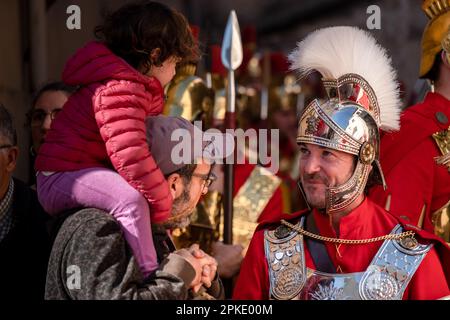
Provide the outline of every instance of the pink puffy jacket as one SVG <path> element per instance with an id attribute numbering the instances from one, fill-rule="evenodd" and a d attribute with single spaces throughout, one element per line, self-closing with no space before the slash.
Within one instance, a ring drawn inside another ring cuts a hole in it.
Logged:
<path id="1" fill-rule="evenodd" d="M 69 99 L 53 123 L 39 151 L 35 166 L 37 171 L 71 171 L 95 167 L 106 167 L 113 168 L 131 185 L 143 194 L 150 204 L 152 222 L 163 222 L 169 215 L 172 201 L 167 184 L 162 173 L 157 166 L 149 150 L 146 136 L 145 117 L 160 114 L 163 109 L 163 88 L 157 79 L 144 76 L 120 58 L 112 53 L 106 46 L 98 42 L 91 42 L 79 50 L 67 62 L 63 75 L 63 82 L 81 87 Z"/>

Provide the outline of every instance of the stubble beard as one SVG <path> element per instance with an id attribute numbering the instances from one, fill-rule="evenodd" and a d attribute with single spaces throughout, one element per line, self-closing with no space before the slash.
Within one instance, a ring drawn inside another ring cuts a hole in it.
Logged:
<path id="1" fill-rule="evenodd" d="M 174 200 L 172 207 L 171 217 L 164 223 L 164 227 L 167 229 L 186 228 L 190 223 L 190 218 L 195 208 L 186 208 L 186 203 L 190 202 L 190 197 L 189 193 L 186 188 L 185 189 L 180 197 Z"/>
<path id="2" fill-rule="evenodd" d="M 327 177 L 319 173 L 310 175 L 306 174 L 302 179 L 302 183 L 305 194 L 308 202 L 311 207 L 321 210 L 326 208 L 326 190 L 329 186 L 329 182 Z M 319 181 L 323 184 L 319 185 L 308 185 L 308 181 Z M 324 189 L 322 190 L 317 190 L 318 188 Z M 312 189 L 317 189 L 315 190 L 310 190 Z"/>

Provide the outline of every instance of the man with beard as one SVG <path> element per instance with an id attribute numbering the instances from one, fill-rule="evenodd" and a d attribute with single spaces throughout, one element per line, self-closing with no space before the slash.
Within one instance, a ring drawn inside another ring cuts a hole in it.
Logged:
<path id="1" fill-rule="evenodd" d="M 366 186 L 371 183 L 385 183 L 379 162 L 379 130 L 398 130 L 399 114 L 399 93 L 394 71 L 385 51 L 369 33 L 353 27 L 333 27 L 319 30 L 309 35 L 290 56 L 292 66 L 302 77 L 316 69 L 320 74 L 329 99 L 314 100 L 306 107 L 300 118 L 297 139 L 300 149 L 300 186 L 311 209 L 261 223 L 253 237 L 242 267 L 234 292 L 235 299 L 368 300 L 420 299 L 438 299 L 449 295 L 449 266 L 441 264 L 439 256 L 450 264 L 449 249 L 442 240 L 432 234 L 405 223 L 377 205 L 365 196 Z"/>
<path id="2" fill-rule="evenodd" d="M 187 249 L 176 250 L 168 234 L 169 229 L 188 226 L 191 213 L 202 195 L 206 194 L 214 178 L 211 172 L 213 159 L 219 159 L 206 151 L 218 149 L 216 142 L 201 142 L 201 148 L 196 148 L 194 138 L 201 137 L 203 133 L 186 120 L 174 117 L 157 116 L 148 118 L 146 124 L 149 137 L 151 151 L 158 166 L 164 174 L 169 185 L 171 194 L 174 200 L 170 219 L 160 224 L 153 224 L 154 241 L 160 267 L 148 277 L 144 278 L 117 222 L 111 215 L 97 209 L 84 209 L 73 214 L 66 218 L 58 232 L 52 251 L 49 263 L 46 286 L 46 299 L 78 300 L 95 299 L 129 299 L 133 300 L 207 298 L 223 298 L 223 287 L 217 275 L 217 261 L 194 245 Z M 188 139 L 187 145 L 193 148 L 183 149 L 191 156 L 181 161 L 175 158 L 175 149 L 180 143 L 173 140 L 172 133 L 181 129 L 183 139 Z M 105 186 L 105 192 L 121 192 L 114 186 Z"/>

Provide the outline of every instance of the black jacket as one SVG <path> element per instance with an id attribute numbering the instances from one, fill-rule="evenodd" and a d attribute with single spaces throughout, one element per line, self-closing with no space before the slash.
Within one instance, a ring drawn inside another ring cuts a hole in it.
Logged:
<path id="1" fill-rule="evenodd" d="M 13 215 L 14 225 L 7 235 L 0 243 L 0 299 L 31 301 L 36 300 L 43 300 L 44 296 L 47 266 L 50 250 L 50 240 L 46 226 L 49 217 L 44 211 L 38 201 L 36 192 L 19 180 L 14 179 L 13 205 Z"/>

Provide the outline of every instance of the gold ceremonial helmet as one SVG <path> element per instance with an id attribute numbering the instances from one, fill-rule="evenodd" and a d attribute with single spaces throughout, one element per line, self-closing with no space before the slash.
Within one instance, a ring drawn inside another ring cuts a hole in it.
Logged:
<path id="1" fill-rule="evenodd" d="M 296 77 L 294 73 L 289 71 L 289 63 L 286 55 L 280 52 L 274 52 L 270 54 L 270 72 L 269 95 L 269 114 L 277 110 L 287 111 L 288 110 L 292 110 L 296 111 L 298 95 L 301 93 L 301 87 L 296 81 Z"/>
<path id="2" fill-rule="evenodd" d="M 283 83 L 279 85 L 275 85 L 269 88 L 269 106 L 272 112 L 276 110 L 280 110 L 284 111 L 288 110 L 292 110 L 296 111 L 298 97 L 301 92 L 301 87 L 296 81 L 296 77 L 292 74 L 288 74 L 283 78 Z"/>
<path id="3" fill-rule="evenodd" d="M 427 77 L 428 72 L 430 71 L 435 61 L 436 56 L 442 49 L 441 44 L 450 26 L 450 0 L 425 0 L 423 3 L 422 8 L 430 20 L 425 28 L 422 39 L 422 50 L 420 68 L 420 77 L 422 78 Z"/>
<path id="4" fill-rule="evenodd" d="M 168 87 L 166 92 L 167 100 L 164 109 L 164 115 L 179 116 L 191 121 L 202 120 L 205 125 L 209 125 L 211 123 L 214 101 L 214 91 L 206 86 L 205 82 L 200 78 L 194 75 L 195 73 L 196 66 L 192 64 L 187 64 L 179 68 L 175 77 Z"/>

